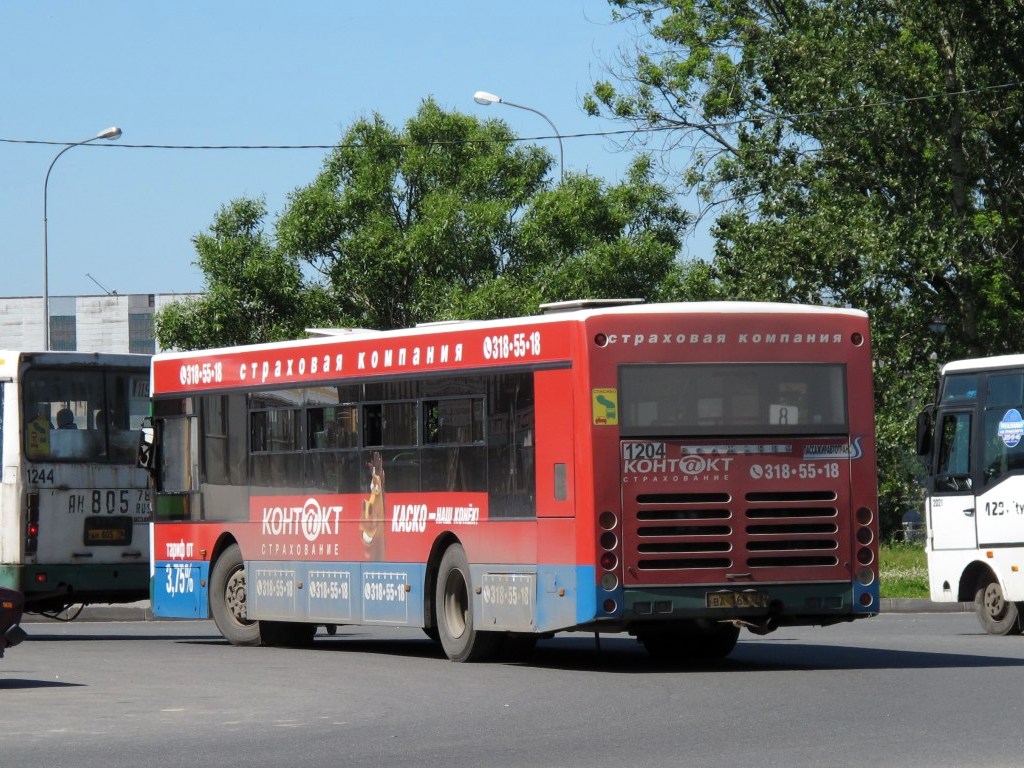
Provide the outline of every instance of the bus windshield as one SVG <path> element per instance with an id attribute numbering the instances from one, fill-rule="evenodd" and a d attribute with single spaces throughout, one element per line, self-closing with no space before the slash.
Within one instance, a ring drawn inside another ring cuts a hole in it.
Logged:
<path id="1" fill-rule="evenodd" d="M 84 461 L 118 464 L 134 464 L 142 420 L 149 414 L 148 377 L 145 373 L 113 370 L 32 368 L 26 371 L 23 379 L 22 402 L 26 427 L 24 434 L 26 456 L 33 461 Z"/>
<path id="2" fill-rule="evenodd" d="M 848 431 L 845 365 L 839 364 L 797 364 L 749 363 L 698 364 L 629 364 L 620 368 L 621 433 L 631 437 L 670 435 L 710 436 L 735 435 L 803 435 L 844 434 Z"/>

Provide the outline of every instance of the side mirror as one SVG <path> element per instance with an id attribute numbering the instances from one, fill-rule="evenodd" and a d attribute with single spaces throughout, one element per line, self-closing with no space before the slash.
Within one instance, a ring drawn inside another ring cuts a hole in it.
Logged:
<path id="1" fill-rule="evenodd" d="M 147 417 L 144 421 L 141 429 L 140 440 L 137 455 L 136 467 L 145 469 L 151 473 L 154 468 L 154 463 L 155 453 L 154 449 L 155 441 L 155 432 L 151 418 Z"/>
<path id="2" fill-rule="evenodd" d="M 916 455 L 923 456 L 931 454 L 933 434 L 933 414 L 931 409 L 927 409 L 919 413 L 916 422 Z"/>

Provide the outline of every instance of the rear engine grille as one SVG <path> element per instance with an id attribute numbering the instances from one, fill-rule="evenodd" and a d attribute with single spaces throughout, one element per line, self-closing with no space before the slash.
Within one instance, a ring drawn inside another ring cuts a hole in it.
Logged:
<path id="1" fill-rule="evenodd" d="M 837 493 L 830 490 L 792 492 L 750 492 L 740 502 L 725 494 L 699 493 L 640 494 L 635 499 L 635 536 L 626 538 L 626 547 L 631 540 L 634 550 L 624 555 L 651 578 L 660 573 L 664 579 L 669 571 L 690 571 L 707 574 L 708 569 L 756 573 L 760 570 L 794 567 L 834 567 L 839 565 L 840 533 Z"/>

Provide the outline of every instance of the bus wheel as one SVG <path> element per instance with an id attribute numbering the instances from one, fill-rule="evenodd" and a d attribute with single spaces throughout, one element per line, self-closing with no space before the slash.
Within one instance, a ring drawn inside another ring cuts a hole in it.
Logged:
<path id="1" fill-rule="evenodd" d="M 261 640 L 259 623 L 247 619 L 246 605 L 247 599 L 247 590 L 244 566 L 240 550 L 237 544 L 231 544 L 221 555 L 214 564 L 210 576 L 210 607 L 215 622 L 222 635 L 233 645 L 246 646 L 260 645 Z"/>
<path id="2" fill-rule="evenodd" d="M 636 635 L 651 657 L 662 662 L 684 663 L 688 661 L 721 659 L 727 657 L 734 649 L 738 640 L 739 628 L 732 624 L 699 619 L 695 621 L 663 628 L 654 628 L 640 632 Z"/>
<path id="3" fill-rule="evenodd" d="M 1006 600 L 999 583 L 992 574 L 985 574 L 979 580 L 975 595 L 975 604 L 977 617 L 983 629 L 990 634 L 997 635 L 1010 635 L 1021 634 L 1022 630 L 1021 617 L 1019 613 L 1017 604 Z"/>
<path id="4" fill-rule="evenodd" d="M 450 660 L 458 662 L 482 661 L 494 655 L 502 638 L 496 633 L 481 631 L 474 628 L 471 579 L 468 561 L 463 546 L 454 543 L 446 551 L 440 563 L 436 588 L 437 630 L 442 647 Z"/>

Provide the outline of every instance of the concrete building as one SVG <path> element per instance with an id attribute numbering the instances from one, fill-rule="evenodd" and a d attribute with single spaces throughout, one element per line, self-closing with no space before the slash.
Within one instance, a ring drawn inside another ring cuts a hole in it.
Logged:
<path id="1" fill-rule="evenodd" d="M 168 304 L 196 294 L 107 294 L 79 296 L 49 296 L 50 349 L 95 352 L 127 352 L 152 354 L 160 350 L 154 336 L 154 314 Z M 42 297 L 0 297 L 0 348 L 40 352 L 44 346 Z"/>

